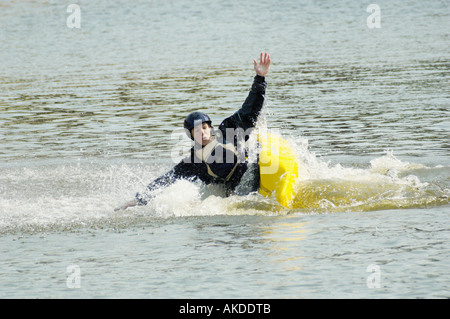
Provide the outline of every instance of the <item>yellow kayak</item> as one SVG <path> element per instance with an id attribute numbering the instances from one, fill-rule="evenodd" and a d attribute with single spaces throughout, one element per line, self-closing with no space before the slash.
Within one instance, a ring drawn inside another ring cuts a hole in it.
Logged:
<path id="1" fill-rule="evenodd" d="M 295 195 L 295 186 L 298 176 L 298 168 L 297 157 L 295 152 L 286 140 L 275 134 L 268 133 L 258 135 L 258 140 L 261 145 L 261 151 L 259 156 L 260 178 L 260 188 L 259 193 L 267 197 L 275 195 L 279 204 L 287 208 L 292 208 Z"/>

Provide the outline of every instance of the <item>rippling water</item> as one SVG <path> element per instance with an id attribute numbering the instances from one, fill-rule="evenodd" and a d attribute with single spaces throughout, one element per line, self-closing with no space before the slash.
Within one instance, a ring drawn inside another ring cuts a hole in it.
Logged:
<path id="1" fill-rule="evenodd" d="M 79 1 L 81 18 L 80 29 L 67 27 L 67 6 L 74 1 L 3 1 L 0 5 L 0 236 L 1 248 L 0 297 L 265 297 L 282 298 L 323 297 L 449 297 L 448 259 L 450 175 L 450 116 L 449 1 L 380 1 L 381 28 L 367 28 L 367 4 L 355 1 L 299 1 L 259 2 L 257 8 L 251 1 L 119 1 Z M 223 198 L 214 189 L 182 181 L 160 194 L 147 206 L 115 214 L 111 210 L 171 167 L 174 150 L 191 142 L 177 132 L 186 114 L 197 109 L 207 111 L 216 124 L 234 112 L 246 98 L 253 76 L 252 59 L 262 51 L 270 52 L 273 62 L 269 76 L 263 120 L 265 129 L 280 131 L 297 151 L 301 165 L 296 209 L 287 210 L 256 194 Z M 70 289 L 66 284 L 67 266 L 79 265 L 82 279 L 81 289 Z M 377 265 L 381 272 L 381 288 L 371 289 L 366 282 L 369 265 Z"/>

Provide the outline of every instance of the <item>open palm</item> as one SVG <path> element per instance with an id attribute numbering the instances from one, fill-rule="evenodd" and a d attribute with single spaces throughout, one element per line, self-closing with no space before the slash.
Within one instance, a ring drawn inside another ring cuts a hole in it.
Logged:
<path id="1" fill-rule="evenodd" d="M 256 59 L 253 60 L 254 64 L 254 68 L 257 74 L 257 75 L 265 77 L 268 73 L 270 68 L 271 61 L 270 56 L 268 53 L 261 53 L 260 58 L 260 62 L 258 63 Z"/>

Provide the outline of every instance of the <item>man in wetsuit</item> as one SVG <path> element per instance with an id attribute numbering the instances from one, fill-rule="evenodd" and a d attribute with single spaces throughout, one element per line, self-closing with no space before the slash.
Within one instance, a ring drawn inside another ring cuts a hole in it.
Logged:
<path id="1" fill-rule="evenodd" d="M 194 180 L 198 179 L 207 184 L 214 183 L 224 184 L 228 194 L 232 193 L 239 184 L 245 172 L 249 169 L 250 165 L 247 161 L 243 145 L 248 138 L 252 128 L 254 128 L 264 103 L 266 85 L 265 78 L 269 71 L 271 62 L 270 55 L 261 53 L 259 64 L 254 58 L 254 67 L 256 74 L 250 93 L 240 109 L 222 122 L 216 131 L 212 126 L 209 116 L 201 112 L 194 112 L 188 115 L 184 122 L 184 127 L 188 136 L 193 140 L 195 144 L 192 148 L 189 156 L 184 159 L 171 170 L 148 185 L 144 192 L 136 194 L 136 198 L 115 209 L 121 210 L 138 205 L 146 205 L 153 190 L 170 185 L 180 179 Z M 259 186 L 259 172 L 257 168 L 254 188 L 255 192 Z"/>

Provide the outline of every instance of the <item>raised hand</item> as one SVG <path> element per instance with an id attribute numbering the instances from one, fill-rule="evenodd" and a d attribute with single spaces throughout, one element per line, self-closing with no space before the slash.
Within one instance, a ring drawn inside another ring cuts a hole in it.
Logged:
<path id="1" fill-rule="evenodd" d="M 268 53 L 263 53 L 261 52 L 259 65 L 256 59 L 253 60 L 254 64 L 254 68 L 257 74 L 257 75 L 265 77 L 268 73 L 270 68 L 271 61 L 270 56 Z"/>

